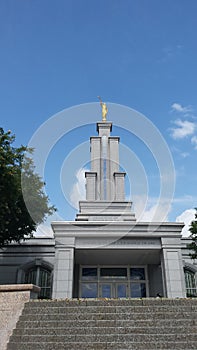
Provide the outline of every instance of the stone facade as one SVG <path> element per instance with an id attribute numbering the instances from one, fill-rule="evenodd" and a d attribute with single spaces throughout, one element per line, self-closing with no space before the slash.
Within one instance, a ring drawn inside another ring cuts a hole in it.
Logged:
<path id="1" fill-rule="evenodd" d="M 160 295 L 170 298 L 184 297 L 190 293 L 195 297 L 196 293 L 195 277 L 197 269 L 195 264 L 189 257 L 187 246 L 189 239 L 181 239 L 181 232 L 184 224 L 164 222 L 153 223 L 136 221 L 132 208 L 132 202 L 125 200 L 124 181 L 126 173 L 119 171 L 119 137 L 112 137 L 110 133 L 112 129 L 112 122 L 98 122 L 97 126 L 98 136 L 91 137 L 91 169 L 86 174 L 86 200 L 79 202 L 79 212 L 74 221 L 51 222 L 54 233 L 54 239 L 35 239 L 25 242 L 20 245 L 14 244 L 3 250 L 0 254 L 0 283 L 32 283 L 41 285 L 41 297 L 50 297 L 58 299 L 64 298 L 103 297 L 115 298 L 126 297 L 156 297 Z M 189 282 L 185 284 L 184 269 L 188 271 L 187 278 Z"/>

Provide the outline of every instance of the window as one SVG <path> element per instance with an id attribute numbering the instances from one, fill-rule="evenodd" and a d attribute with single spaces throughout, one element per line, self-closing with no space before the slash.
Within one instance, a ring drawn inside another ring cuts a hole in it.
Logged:
<path id="1" fill-rule="evenodd" d="M 192 271 L 188 269 L 185 269 L 185 275 L 186 291 L 187 297 L 197 297 L 197 293 L 196 280 L 195 272 Z"/>
<path id="2" fill-rule="evenodd" d="M 97 279 L 97 268 L 82 268 L 82 280 L 93 280 Z"/>
<path id="3" fill-rule="evenodd" d="M 147 274 L 145 266 L 127 266 L 85 266 L 81 266 L 80 270 L 79 289 L 79 296 L 83 298 L 124 298 L 128 297 L 137 298 L 144 298 L 148 296 L 148 288 Z"/>
<path id="4" fill-rule="evenodd" d="M 84 298 L 96 298 L 98 293 L 97 290 L 97 283 L 82 283 L 81 286 L 81 297 Z"/>
<path id="5" fill-rule="evenodd" d="M 146 296 L 146 287 L 145 283 L 131 283 L 130 288 L 130 296 L 133 298 L 145 298 Z"/>
<path id="6" fill-rule="evenodd" d="M 130 296 L 133 298 L 145 298 L 146 296 L 146 282 L 145 273 L 145 269 L 140 267 L 133 267 L 131 268 L 130 269 L 130 277 L 131 281 L 130 286 Z"/>
<path id="7" fill-rule="evenodd" d="M 133 280 L 145 280 L 145 270 L 146 269 L 137 267 L 135 268 L 131 268 L 130 271 L 130 278 Z"/>
<path id="8" fill-rule="evenodd" d="M 37 286 L 41 287 L 41 290 L 38 297 L 40 299 L 50 299 L 51 297 L 51 289 L 52 275 L 50 270 L 41 266 L 33 266 L 33 267 L 26 271 L 25 278 L 25 283 L 39 285 Z"/>
<path id="9" fill-rule="evenodd" d="M 122 279 L 127 278 L 127 268 L 100 268 L 100 277 L 102 278 L 106 278 L 108 279 L 116 277 L 114 278 L 120 278 Z"/>

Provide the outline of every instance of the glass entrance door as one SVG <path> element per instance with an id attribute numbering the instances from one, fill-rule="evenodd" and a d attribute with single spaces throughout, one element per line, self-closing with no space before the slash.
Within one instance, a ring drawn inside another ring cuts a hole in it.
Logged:
<path id="1" fill-rule="evenodd" d="M 124 298 L 128 297 L 128 285 L 127 283 L 115 282 L 112 282 L 108 283 L 101 283 L 100 286 L 100 297 L 103 298 Z"/>
<path id="2" fill-rule="evenodd" d="M 116 283 L 116 298 L 124 298 L 128 297 L 128 285 L 125 283 Z"/>
<path id="3" fill-rule="evenodd" d="M 118 267 L 104 266 L 82 266 L 80 271 L 80 275 L 79 296 L 83 298 L 138 298 L 143 298 L 147 297 L 147 274 L 146 270 L 144 266 L 122 266 Z"/>
<path id="4" fill-rule="evenodd" d="M 105 298 L 123 298 L 128 297 L 128 283 L 126 283 L 127 277 L 127 268 L 125 267 L 101 267 L 100 270 L 100 297 Z"/>
<path id="5" fill-rule="evenodd" d="M 113 298 L 113 290 L 112 286 L 113 287 L 112 283 L 104 283 L 100 285 L 100 293 L 102 298 Z"/>

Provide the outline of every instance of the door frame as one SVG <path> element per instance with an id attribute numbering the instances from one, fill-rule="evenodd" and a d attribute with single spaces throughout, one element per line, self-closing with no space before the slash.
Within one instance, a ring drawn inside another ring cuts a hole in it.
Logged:
<path id="1" fill-rule="evenodd" d="M 128 281 L 121 282 L 121 281 L 114 280 L 112 281 L 103 281 L 99 283 L 99 286 L 98 297 L 103 298 L 125 298 L 129 297 L 129 290 Z M 121 285 L 126 286 L 126 292 L 124 296 L 118 296 L 118 289 L 117 291 L 118 285 Z M 102 286 L 104 286 L 105 285 L 109 285 L 111 290 L 110 291 L 110 295 L 103 295 L 102 292 Z"/>
<path id="2" fill-rule="evenodd" d="M 100 286 L 104 284 L 110 284 L 112 285 L 111 290 L 112 295 L 117 295 L 117 291 L 112 289 L 117 289 L 117 285 L 120 284 L 126 284 L 126 287 L 127 297 L 130 297 L 130 284 L 133 283 L 145 283 L 146 291 L 146 298 L 149 297 L 149 289 L 148 272 L 147 265 L 80 265 L 79 282 L 79 296 L 81 299 L 81 284 L 84 283 L 97 283 L 97 297 L 102 299 Z M 127 270 L 127 277 L 125 278 L 118 278 L 114 277 L 109 279 L 110 278 L 102 278 L 100 275 L 100 269 L 102 268 L 126 268 Z M 134 280 L 130 279 L 130 268 L 144 268 L 145 280 Z M 82 269 L 84 268 L 96 268 L 97 270 L 97 276 L 93 279 L 87 280 L 89 279 L 83 280 L 82 277 Z"/>

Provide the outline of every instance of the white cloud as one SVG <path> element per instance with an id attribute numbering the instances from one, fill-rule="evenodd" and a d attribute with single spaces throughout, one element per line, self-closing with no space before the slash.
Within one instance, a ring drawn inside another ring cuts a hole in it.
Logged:
<path id="1" fill-rule="evenodd" d="M 189 106 L 183 107 L 181 104 L 177 103 L 173 103 L 171 106 L 172 111 L 180 112 L 181 113 L 185 113 L 192 112 L 192 110 L 191 106 Z"/>
<path id="2" fill-rule="evenodd" d="M 177 119 L 174 123 L 177 127 L 171 129 L 172 132 L 171 135 L 174 139 L 180 139 L 184 138 L 193 134 L 196 128 L 196 126 L 194 122 L 186 121 L 188 120 L 183 121 L 179 119 Z"/>
<path id="3" fill-rule="evenodd" d="M 140 218 L 139 222 L 140 221 L 149 222 L 163 222 L 168 221 L 168 216 L 167 218 L 168 210 L 168 205 L 163 203 L 158 206 L 158 204 L 152 206 L 148 209 L 145 210 Z"/>
<path id="4" fill-rule="evenodd" d="M 174 197 L 173 199 L 173 203 L 179 204 L 180 203 L 187 203 L 188 207 L 190 205 L 195 205 L 195 204 L 197 201 L 197 196 L 188 195 L 184 195 L 180 197 Z"/>
<path id="5" fill-rule="evenodd" d="M 195 209 L 188 209 L 186 210 L 176 218 L 176 222 L 183 222 L 185 225 L 182 231 L 182 235 L 183 237 L 187 237 L 191 235 L 190 234 L 189 227 L 191 223 L 195 218 Z"/>
<path id="6" fill-rule="evenodd" d="M 86 186 L 85 172 L 88 171 L 88 170 L 84 168 L 80 168 L 76 173 L 75 175 L 76 177 L 76 181 L 71 190 L 70 195 L 70 200 L 73 206 L 77 209 L 78 209 L 78 206 L 79 200 L 84 200 L 86 197 L 86 191 L 85 184 Z"/>
<path id="7" fill-rule="evenodd" d="M 37 228 L 36 232 L 34 233 L 34 237 L 39 238 L 44 237 L 42 238 L 51 237 L 49 238 L 53 237 L 53 231 L 50 225 L 49 227 L 47 224 L 43 223 L 44 224 L 40 224 Z"/>
<path id="8" fill-rule="evenodd" d="M 52 215 L 47 217 L 45 221 L 41 224 L 39 225 L 34 233 L 34 237 L 39 238 L 55 237 L 54 236 L 53 231 L 51 226 L 51 222 L 54 221 L 60 221 L 65 220 L 64 218 L 59 215 L 58 211 L 57 211 L 52 214 Z"/>
<path id="9" fill-rule="evenodd" d="M 195 203 L 197 202 L 197 197 L 192 196 L 188 195 L 185 195 L 181 197 L 174 197 L 173 199 L 167 198 L 163 198 L 158 201 L 158 197 L 149 197 L 148 200 L 146 196 L 142 196 L 134 195 L 133 197 L 134 211 L 136 215 L 137 221 L 152 222 L 156 222 L 163 221 L 161 222 L 169 221 L 168 215 L 171 211 L 174 205 L 185 203 L 189 207 L 195 207 Z M 183 222 L 189 225 L 194 218 L 195 210 L 193 209 L 188 209 L 176 218 L 174 220 L 177 222 Z M 184 229 L 183 234 L 189 236 L 188 229 L 188 225 Z"/>
<path id="10" fill-rule="evenodd" d="M 187 152 L 183 152 L 179 154 L 184 158 L 186 158 L 190 156 L 191 155 Z"/>
<path id="11" fill-rule="evenodd" d="M 144 196 L 139 196 L 135 195 L 133 199 L 134 205 L 134 211 L 136 215 L 137 221 L 144 222 L 163 222 L 168 221 L 168 212 L 170 211 L 171 205 L 170 201 L 167 199 L 161 199 L 158 202 L 158 198 L 153 198 L 153 197 L 148 199 Z"/>
<path id="12" fill-rule="evenodd" d="M 194 146 L 195 150 L 197 150 L 197 136 L 193 136 L 191 140 L 191 142 Z"/>

